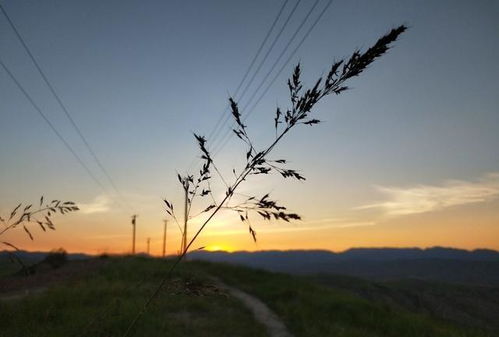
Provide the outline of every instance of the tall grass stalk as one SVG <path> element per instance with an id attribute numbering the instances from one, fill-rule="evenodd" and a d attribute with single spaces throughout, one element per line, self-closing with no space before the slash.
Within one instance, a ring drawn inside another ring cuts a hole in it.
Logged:
<path id="1" fill-rule="evenodd" d="M 177 266 L 184 258 L 192 245 L 207 225 L 221 209 L 230 209 L 238 213 L 241 221 L 248 224 L 248 229 L 251 236 L 256 242 L 256 233 L 249 221 L 249 213 L 253 212 L 267 220 L 273 219 L 288 221 L 301 219 L 298 214 L 288 212 L 286 207 L 280 205 L 266 194 L 261 197 L 249 196 L 244 202 L 237 205 L 229 205 L 230 201 L 242 183 L 251 175 L 268 174 L 275 171 L 285 178 L 305 180 L 303 176 L 295 170 L 286 167 L 286 160 L 282 159 L 274 160 L 268 159 L 269 155 L 280 142 L 298 125 L 313 126 L 319 124 L 320 120 L 311 117 L 312 109 L 321 99 L 331 94 L 338 95 L 349 89 L 345 82 L 351 78 L 360 75 L 375 60 L 387 52 L 392 44 L 408 27 L 401 25 L 380 38 L 375 44 L 364 52 L 356 49 L 350 57 L 333 63 L 327 75 L 318 79 L 313 87 L 304 91 L 301 79 L 301 68 L 300 63 L 295 67 L 292 76 L 288 81 L 290 96 L 291 107 L 284 110 L 277 108 L 274 115 L 275 139 L 262 150 L 255 149 L 254 144 L 247 132 L 247 126 L 243 123 L 237 102 L 229 98 L 231 112 L 236 124 L 233 131 L 236 135 L 246 146 L 245 156 L 247 164 L 237 173 L 233 170 L 235 178 L 229 185 L 216 166 L 211 155 L 206 146 L 207 141 L 205 137 L 194 134 L 200 150 L 203 163 L 202 167 L 197 176 L 191 175 L 184 176 L 178 175 L 178 179 L 187 193 L 187 208 L 186 220 L 189 215 L 195 197 L 205 197 L 210 195 L 213 201 L 202 213 L 210 214 L 185 246 L 160 283 L 131 322 L 123 336 L 129 336 L 137 321 L 160 291 Z M 226 185 L 225 195 L 220 202 L 216 202 L 211 190 L 212 169 Z M 165 199 L 165 211 L 178 223 L 173 203 Z"/>

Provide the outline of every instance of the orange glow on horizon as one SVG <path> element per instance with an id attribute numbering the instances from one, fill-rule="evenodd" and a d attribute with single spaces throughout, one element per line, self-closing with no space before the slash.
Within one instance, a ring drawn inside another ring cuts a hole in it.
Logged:
<path id="1" fill-rule="evenodd" d="M 204 250 L 211 251 L 211 252 L 218 251 L 232 252 L 235 251 L 233 248 L 227 245 L 221 244 L 213 244 L 205 247 Z"/>
<path id="2" fill-rule="evenodd" d="M 313 220 L 289 223 L 254 221 L 253 227 L 256 231 L 257 243 L 239 222 L 223 219 L 212 223 L 201 234 L 191 248 L 194 250 L 202 248 L 208 251 L 225 251 L 230 252 L 243 251 L 282 250 L 326 250 L 337 252 L 360 247 L 416 247 L 425 248 L 437 246 L 471 250 L 481 248 L 499 250 L 499 230 L 496 203 L 474 205 L 437 212 L 430 212 L 401 217 L 374 218 L 367 214 L 360 216 L 354 221 L 324 216 L 322 220 Z M 128 217 L 118 221 L 113 219 L 113 214 L 96 216 L 90 219 L 85 214 L 57 218 L 57 230 L 44 232 L 36 226 L 30 227 L 35 241 L 31 241 L 24 231 L 17 229 L 6 233 L 2 237 L 2 241 L 11 242 L 23 250 L 32 251 L 47 251 L 61 247 L 71 253 L 106 254 L 126 254 L 131 252 L 131 228 Z M 146 239 L 151 238 L 150 254 L 154 256 L 161 256 L 162 248 L 162 223 L 142 217 L 137 234 L 137 253 L 143 253 L 147 250 Z M 177 254 L 180 246 L 180 232 L 172 225 L 167 236 L 166 250 L 168 255 Z M 192 236 L 200 224 L 193 223 L 190 232 Z"/>

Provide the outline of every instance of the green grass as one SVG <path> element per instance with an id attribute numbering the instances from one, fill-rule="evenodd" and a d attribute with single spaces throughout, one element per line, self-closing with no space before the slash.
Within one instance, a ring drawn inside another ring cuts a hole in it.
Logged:
<path id="1" fill-rule="evenodd" d="M 327 336 L 348 337 L 412 337 L 481 337 L 493 335 L 482 331 L 467 329 L 422 313 L 414 313 L 382 303 L 367 300 L 345 290 L 325 286 L 305 278 L 227 265 L 193 261 L 180 264 L 173 279 L 138 322 L 134 336 L 267 336 L 263 327 L 256 323 L 251 313 L 236 300 L 211 285 L 209 275 L 216 276 L 225 282 L 256 296 L 269 305 L 285 323 L 291 332 L 297 337 Z M 0 301 L 0 336 L 54 336 L 121 336 L 129 323 L 158 283 L 172 261 L 142 258 L 110 258 L 106 264 L 81 278 L 63 282 L 41 294 L 10 301 Z"/>
<path id="2" fill-rule="evenodd" d="M 61 284 L 42 294 L 17 300 L 0 302 L 0 336 L 54 336 L 121 336 L 129 323 L 159 282 L 169 262 L 142 258 L 113 259 L 103 268 L 82 279 Z M 199 296 L 186 293 L 189 289 L 182 286 L 187 282 L 193 287 L 203 289 L 209 282 L 198 273 L 182 268 L 176 275 L 175 283 L 180 286 L 165 289 L 138 322 L 133 336 L 266 336 L 264 328 L 254 322 L 252 314 L 237 301 L 222 293 L 213 292 L 208 288 Z"/>
<path id="3" fill-rule="evenodd" d="M 433 318 L 428 315 L 409 312 L 399 308 L 366 300 L 347 291 L 324 286 L 303 278 L 282 274 L 220 264 L 212 264 L 194 262 L 200 268 L 215 274 L 225 281 L 257 296 L 265 302 L 282 318 L 293 334 L 298 337 L 327 336 L 350 337 L 358 336 L 369 337 L 409 336 L 422 337 L 426 336 L 447 337 L 495 336 L 490 332 L 481 331 L 458 327 L 453 324 Z"/>
<path id="4" fill-rule="evenodd" d="M 349 276 L 325 274 L 306 277 L 310 280 L 337 289 L 341 289 L 357 295 L 370 301 L 390 306 L 396 309 L 403 309 L 420 313 L 426 313 L 434 317 L 453 322 L 462 326 L 493 330 L 499 331 L 499 323 L 497 316 L 499 309 L 499 287 L 487 286 L 452 284 L 414 279 L 384 282 L 364 280 Z"/>
<path id="5" fill-rule="evenodd" d="M 8 258 L 4 257 L 0 257 L 0 278 L 11 274 L 15 272 L 20 269 L 19 265 L 16 264 L 9 260 Z"/>

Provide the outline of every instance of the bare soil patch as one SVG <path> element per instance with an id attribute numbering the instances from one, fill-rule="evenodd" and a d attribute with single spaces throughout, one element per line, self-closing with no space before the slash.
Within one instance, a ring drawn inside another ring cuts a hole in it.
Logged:
<path id="1" fill-rule="evenodd" d="M 251 295 L 236 288 L 230 286 L 214 278 L 215 284 L 220 288 L 228 292 L 232 296 L 239 300 L 252 312 L 256 320 L 266 327 L 267 331 L 271 337 L 293 337 L 279 317 L 263 302 Z"/>
<path id="2" fill-rule="evenodd" d="M 54 268 L 42 263 L 35 266 L 36 273 L 29 275 L 18 275 L 8 276 L 0 279 L 0 299 L 15 299 L 33 293 L 37 293 L 43 291 L 51 286 L 59 284 L 66 281 L 75 280 L 109 263 L 104 259 L 89 259 L 87 260 L 70 261 L 58 268 Z"/>

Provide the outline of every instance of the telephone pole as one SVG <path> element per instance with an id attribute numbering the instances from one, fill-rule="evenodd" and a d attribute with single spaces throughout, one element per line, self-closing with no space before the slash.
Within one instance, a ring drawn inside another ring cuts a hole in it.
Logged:
<path id="1" fill-rule="evenodd" d="M 185 196 L 184 211 L 184 225 L 181 249 L 181 253 L 182 255 L 185 251 L 187 247 L 187 231 L 188 213 L 188 209 L 189 187 L 189 183 L 186 179 L 186 181 L 184 185 Z"/>
<path id="2" fill-rule="evenodd" d="M 163 240 L 163 247 L 162 256 L 165 257 L 166 255 L 166 241 L 167 227 L 168 219 L 167 221 L 166 219 L 162 221 L 164 221 L 164 225 Z"/>
<path id="3" fill-rule="evenodd" d="M 132 253 L 134 256 L 135 252 L 135 248 L 136 232 L 136 221 L 137 215 L 132 215 L 132 222 L 133 230 L 132 247 Z"/>
<path id="4" fill-rule="evenodd" d="M 150 255 L 150 238 L 147 238 L 147 255 Z"/>

